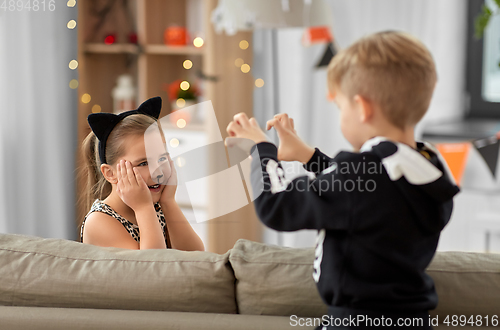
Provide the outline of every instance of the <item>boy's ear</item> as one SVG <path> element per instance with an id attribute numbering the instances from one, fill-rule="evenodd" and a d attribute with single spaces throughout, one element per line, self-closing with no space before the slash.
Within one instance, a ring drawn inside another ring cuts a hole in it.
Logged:
<path id="1" fill-rule="evenodd" d="M 104 177 L 108 182 L 112 183 L 116 183 L 118 182 L 116 173 L 115 171 L 110 165 L 106 164 L 102 164 L 100 169 Z"/>
<path id="2" fill-rule="evenodd" d="M 327 99 L 329 102 L 333 102 L 335 98 L 335 95 L 333 94 L 332 93 L 329 89 L 327 92 Z"/>
<path id="3" fill-rule="evenodd" d="M 369 100 L 359 95 L 355 95 L 354 98 L 355 103 L 358 105 L 360 112 L 360 121 L 364 123 L 368 121 L 373 117 L 374 113 L 374 107 L 373 103 Z"/>

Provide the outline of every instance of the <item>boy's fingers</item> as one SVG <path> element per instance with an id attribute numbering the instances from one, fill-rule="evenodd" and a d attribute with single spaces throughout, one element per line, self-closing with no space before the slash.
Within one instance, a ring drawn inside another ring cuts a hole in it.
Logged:
<path id="1" fill-rule="evenodd" d="M 249 121 L 248 116 L 244 113 L 243 112 L 237 114 L 233 117 L 234 121 L 239 124 L 243 127 L 245 127 L 249 125 Z"/>
<path id="2" fill-rule="evenodd" d="M 295 130 L 294 126 L 294 122 L 293 118 L 290 118 L 290 121 L 291 127 L 294 131 Z"/>
<path id="3" fill-rule="evenodd" d="M 274 126 L 276 119 L 270 119 L 272 120 L 268 120 L 266 124 L 266 130 L 269 130 Z"/>
<path id="4" fill-rule="evenodd" d="M 233 138 L 231 137 L 229 137 L 224 140 L 226 148 L 227 147 L 232 147 L 233 145 Z"/>
<path id="5" fill-rule="evenodd" d="M 259 127 L 258 123 L 254 117 L 253 117 L 249 119 L 249 123 L 253 126 L 255 127 Z"/>
<path id="6" fill-rule="evenodd" d="M 280 118 L 280 122 L 284 128 L 293 129 L 293 128 L 290 122 L 291 121 L 291 117 L 290 119 L 287 114 L 283 114 Z"/>
<path id="7" fill-rule="evenodd" d="M 241 128 L 241 126 L 233 121 L 234 122 L 230 122 L 226 129 L 227 133 L 231 136 L 235 136 L 240 132 Z"/>
<path id="8" fill-rule="evenodd" d="M 273 126 L 276 130 L 278 134 L 278 136 L 281 136 L 282 132 L 283 134 L 284 129 L 283 124 L 280 120 L 276 120 Z"/>

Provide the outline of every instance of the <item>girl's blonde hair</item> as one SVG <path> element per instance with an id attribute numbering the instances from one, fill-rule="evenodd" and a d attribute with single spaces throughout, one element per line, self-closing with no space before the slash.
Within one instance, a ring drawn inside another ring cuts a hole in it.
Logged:
<path id="1" fill-rule="evenodd" d="M 100 169 L 101 163 L 99 158 L 98 145 L 99 142 L 95 134 L 91 131 L 84 140 L 82 146 L 82 155 L 83 163 L 79 170 L 79 174 L 82 179 L 81 181 L 85 180 L 84 191 L 80 199 L 80 204 L 84 210 L 89 210 L 95 199 L 104 199 L 111 193 L 112 187 L 110 183 L 105 179 Z M 157 121 L 153 118 L 142 114 L 135 114 L 126 117 L 115 126 L 107 139 L 105 152 L 107 164 L 114 165 L 125 152 L 125 147 L 123 142 L 127 136 L 143 136 L 147 129 Z M 79 231 L 84 219 L 82 218 L 78 220 L 78 231 Z"/>

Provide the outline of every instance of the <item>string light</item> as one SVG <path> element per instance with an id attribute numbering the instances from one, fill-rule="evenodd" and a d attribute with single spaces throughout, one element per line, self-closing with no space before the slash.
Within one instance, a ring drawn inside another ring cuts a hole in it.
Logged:
<path id="1" fill-rule="evenodd" d="M 179 146 L 179 140 L 176 138 L 172 138 L 170 141 L 170 146 L 173 148 L 177 148 L 175 147 Z"/>
<path id="2" fill-rule="evenodd" d="M 186 163 L 186 160 L 182 157 L 178 157 L 177 160 L 177 164 L 179 167 L 183 167 Z"/>
<path id="3" fill-rule="evenodd" d="M 264 85 L 264 80 L 260 78 L 259 78 L 255 80 L 255 86 L 259 88 L 263 87 Z"/>
<path id="4" fill-rule="evenodd" d="M 100 113 L 101 111 L 101 106 L 97 104 L 95 104 L 92 108 L 92 113 Z"/>
<path id="5" fill-rule="evenodd" d="M 70 20 L 67 24 L 68 29 L 73 29 L 75 28 L 77 24 L 75 20 Z"/>
<path id="6" fill-rule="evenodd" d="M 241 71 L 244 73 L 248 73 L 250 70 L 250 66 L 247 64 L 243 64 L 241 67 Z"/>
<path id="7" fill-rule="evenodd" d="M 186 103 L 186 101 L 182 98 L 178 98 L 176 101 L 176 105 L 180 108 L 184 107 Z"/>
<path id="8" fill-rule="evenodd" d="M 237 58 L 234 63 L 236 67 L 240 67 L 244 64 L 244 60 L 241 58 Z"/>
<path id="9" fill-rule="evenodd" d="M 183 67 L 188 70 L 189 69 L 191 69 L 193 65 L 192 61 L 188 60 L 185 60 L 183 63 Z"/>
<path id="10" fill-rule="evenodd" d="M 200 37 L 196 37 L 193 41 L 193 45 L 198 48 L 203 46 L 204 42 L 204 40 Z"/>
<path id="11" fill-rule="evenodd" d="M 185 127 L 187 123 L 186 124 L 186 120 L 181 118 L 182 119 L 178 119 L 176 123 L 177 125 L 177 127 L 182 128 L 184 128 Z"/>
<path id="12" fill-rule="evenodd" d="M 78 61 L 74 60 L 71 60 L 69 63 L 69 67 L 71 70 L 75 70 L 78 66 Z"/>
<path id="13" fill-rule="evenodd" d="M 74 7 L 76 4 L 76 0 L 70 0 L 67 2 L 67 6 L 70 7 Z"/>
<path id="14" fill-rule="evenodd" d="M 81 101 L 86 104 L 90 102 L 91 100 L 91 96 L 87 93 L 86 93 L 82 95 Z"/>
<path id="15" fill-rule="evenodd" d="M 79 84 L 79 83 L 76 79 L 72 79 L 69 84 L 69 86 L 71 89 L 75 89 L 78 88 Z"/>
<path id="16" fill-rule="evenodd" d="M 189 82 L 185 81 L 182 81 L 180 84 L 180 88 L 184 91 L 188 90 L 190 87 L 190 86 Z"/>
<path id="17" fill-rule="evenodd" d="M 244 40 L 241 40 L 239 43 L 239 45 L 240 49 L 245 50 L 249 47 L 249 45 L 248 41 Z"/>

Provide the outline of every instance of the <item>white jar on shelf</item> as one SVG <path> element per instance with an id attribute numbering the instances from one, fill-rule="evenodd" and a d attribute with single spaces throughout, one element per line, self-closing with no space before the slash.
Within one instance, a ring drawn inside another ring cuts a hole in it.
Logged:
<path id="1" fill-rule="evenodd" d="M 128 74 L 123 74 L 118 77 L 116 87 L 114 87 L 112 91 L 113 103 L 113 112 L 116 114 L 120 113 L 124 111 L 132 110 L 136 108 L 136 89 L 133 84 L 133 78 Z"/>

